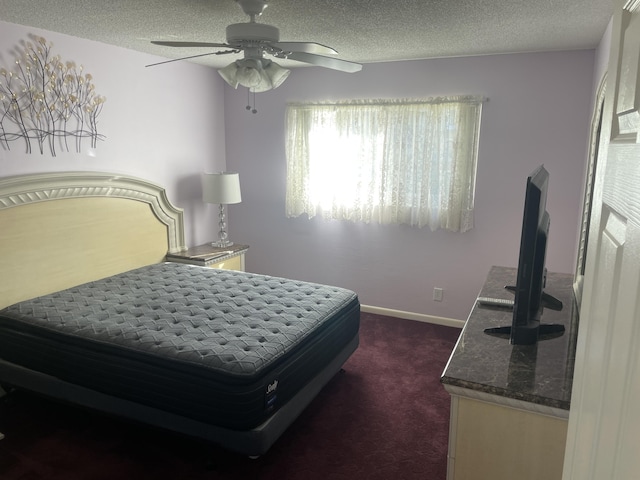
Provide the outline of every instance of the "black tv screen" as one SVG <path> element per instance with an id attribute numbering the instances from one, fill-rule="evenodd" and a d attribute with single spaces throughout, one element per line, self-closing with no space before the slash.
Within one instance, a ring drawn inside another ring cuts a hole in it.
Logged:
<path id="1" fill-rule="evenodd" d="M 509 334 L 510 343 L 516 345 L 534 345 L 542 334 L 556 336 L 564 331 L 564 326 L 556 324 L 541 324 L 540 320 L 545 307 L 557 310 L 562 310 L 562 303 L 544 291 L 546 280 L 546 254 L 550 223 L 550 216 L 546 209 L 546 204 L 549 174 L 542 164 L 527 177 L 517 273 L 516 285 L 504 287 L 515 293 L 512 322 L 511 326 L 487 329 L 487 333 L 498 334 Z"/>
<path id="2" fill-rule="evenodd" d="M 510 343 L 515 344 L 532 344 L 537 341 L 540 318 L 542 311 L 542 295 L 546 280 L 546 269 L 545 265 L 547 241 L 550 223 L 550 218 L 546 208 L 546 203 L 549 175 L 544 166 L 539 166 L 527 179 L 518 265 Z"/>

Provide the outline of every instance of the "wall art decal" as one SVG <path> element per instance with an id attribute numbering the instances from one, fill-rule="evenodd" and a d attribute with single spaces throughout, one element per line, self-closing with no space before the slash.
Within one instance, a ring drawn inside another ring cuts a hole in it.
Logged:
<path id="1" fill-rule="evenodd" d="M 42 155 L 47 150 L 55 157 L 57 150 L 81 152 L 82 141 L 89 141 L 92 148 L 96 147 L 98 140 L 104 140 L 104 136 L 98 133 L 98 119 L 107 98 L 96 93 L 91 74 L 83 72 L 83 68 L 70 61 L 64 62 L 59 55 L 53 55 L 51 51 L 53 44 L 40 37 L 30 35 L 31 41 L 24 41 L 14 51 L 15 65 L 12 69 L 0 68 L 0 143 L 5 150 L 9 150 L 13 143 L 24 144 L 27 153 L 32 153 L 34 144 Z"/>

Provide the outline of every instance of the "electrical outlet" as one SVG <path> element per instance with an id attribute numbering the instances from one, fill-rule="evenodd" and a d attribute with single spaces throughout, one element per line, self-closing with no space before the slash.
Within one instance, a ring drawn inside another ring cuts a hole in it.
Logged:
<path id="1" fill-rule="evenodd" d="M 441 302 L 443 298 L 443 289 L 439 287 L 435 287 L 433 291 L 433 300 L 436 301 Z"/>

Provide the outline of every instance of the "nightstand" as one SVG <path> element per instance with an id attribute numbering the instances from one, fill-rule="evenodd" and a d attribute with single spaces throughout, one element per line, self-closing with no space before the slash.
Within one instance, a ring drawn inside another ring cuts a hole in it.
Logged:
<path id="1" fill-rule="evenodd" d="M 232 270 L 245 271 L 245 254 L 249 247 L 248 245 L 234 244 L 228 247 L 216 247 L 209 243 L 193 247 L 181 252 L 175 253 L 168 253 L 166 256 L 166 261 L 196 265 L 222 269 Z"/>

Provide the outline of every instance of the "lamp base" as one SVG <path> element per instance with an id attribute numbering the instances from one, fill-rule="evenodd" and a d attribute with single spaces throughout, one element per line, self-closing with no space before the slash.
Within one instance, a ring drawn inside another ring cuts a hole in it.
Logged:
<path id="1" fill-rule="evenodd" d="M 212 241 L 211 246 L 219 248 L 223 248 L 231 246 L 235 244 L 231 241 L 225 240 L 219 240 L 214 242 L 213 243 Z"/>
<path id="2" fill-rule="evenodd" d="M 226 229 L 226 225 L 224 209 L 224 204 L 220 203 L 219 206 L 219 220 L 218 224 L 219 228 L 218 236 L 218 240 L 211 244 L 213 247 L 222 248 L 228 247 L 233 245 L 233 242 L 229 241 Z"/>

